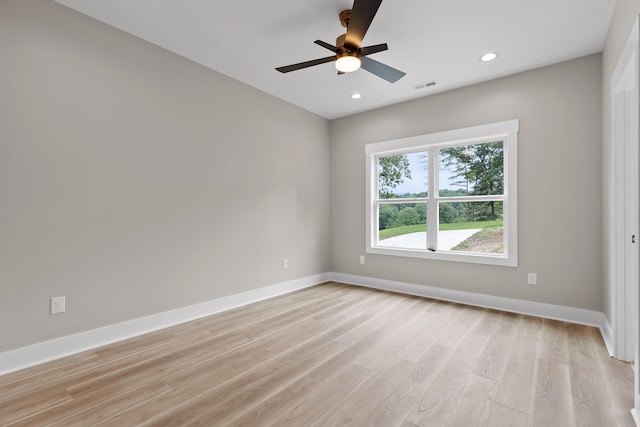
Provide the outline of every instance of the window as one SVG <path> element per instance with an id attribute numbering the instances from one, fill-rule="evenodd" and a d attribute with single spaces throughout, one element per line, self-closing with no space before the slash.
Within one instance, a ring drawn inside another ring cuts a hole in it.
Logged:
<path id="1" fill-rule="evenodd" d="M 519 128 L 519 120 L 501 122 L 397 140 L 369 144 L 365 147 L 367 183 L 367 253 L 511 266 L 517 266 L 517 136 Z"/>

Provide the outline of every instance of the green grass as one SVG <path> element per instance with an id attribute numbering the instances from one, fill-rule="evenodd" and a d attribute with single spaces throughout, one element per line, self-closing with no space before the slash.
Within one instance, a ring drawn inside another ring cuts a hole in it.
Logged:
<path id="1" fill-rule="evenodd" d="M 420 224 L 416 225 L 404 226 L 382 230 L 379 231 L 379 240 L 387 239 L 388 238 L 406 234 L 417 232 L 422 232 L 426 231 L 426 224 Z"/>
<path id="2" fill-rule="evenodd" d="M 503 220 L 496 220 L 494 221 L 471 222 L 440 224 L 440 231 L 471 229 L 479 229 L 501 227 L 503 226 Z M 383 240 L 389 238 L 401 235 L 418 232 L 422 232 L 426 231 L 426 224 L 419 224 L 417 225 L 404 226 L 381 230 L 379 232 L 379 240 Z"/>
<path id="3" fill-rule="evenodd" d="M 450 230 L 473 229 L 479 229 L 492 228 L 503 227 L 503 219 L 491 221 L 473 222 L 456 223 L 444 224 L 440 224 L 440 231 Z"/>

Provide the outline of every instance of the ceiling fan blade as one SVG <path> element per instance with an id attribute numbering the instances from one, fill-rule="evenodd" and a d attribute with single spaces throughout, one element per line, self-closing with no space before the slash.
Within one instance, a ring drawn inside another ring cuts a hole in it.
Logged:
<path id="1" fill-rule="evenodd" d="M 338 52 L 338 48 L 337 47 L 325 42 L 320 40 L 315 40 L 314 43 L 334 52 Z"/>
<path id="2" fill-rule="evenodd" d="M 356 48 L 360 47 L 363 39 L 377 11 L 381 4 L 382 0 L 354 0 L 354 2 L 346 33 L 345 44 Z"/>
<path id="3" fill-rule="evenodd" d="M 374 45 L 360 48 L 360 52 L 361 56 L 365 56 L 388 50 L 388 45 L 385 43 L 382 44 Z"/>
<path id="4" fill-rule="evenodd" d="M 406 73 L 384 64 L 374 60 L 367 57 L 361 57 L 361 68 L 391 83 L 394 83 L 404 76 Z"/>
<path id="5" fill-rule="evenodd" d="M 286 66 L 276 68 L 276 70 L 282 73 L 286 73 L 317 65 L 337 60 L 335 55 L 331 56 L 303 62 Z"/>

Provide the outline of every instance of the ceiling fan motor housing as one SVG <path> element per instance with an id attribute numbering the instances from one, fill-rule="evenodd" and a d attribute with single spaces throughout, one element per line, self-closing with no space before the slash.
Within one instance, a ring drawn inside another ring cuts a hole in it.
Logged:
<path id="1" fill-rule="evenodd" d="M 359 48 L 355 46 L 351 46 L 347 45 L 345 47 L 345 42 L 346 34 L 342 34 L 336 38 L 336 46 L 338 50 L 337 52 L 338 56 L 336 57 L 340 57 L 342 52 L 350 56 L 355 56 L 356 53 L 359 58 Z"/>
<path id="2" fill-rule="evenodd" d="M 347 28 L 351 15 L 352 9 L 347 9 L 349 10 L 344 10 L 340 12 L 339 18 L 342 26 L 345 28 Z"/>
<path id="3" fill-rule="evenodd" d="M 336 54 L 336 68 L 341 72 L 351 72 L 359 69 L 361 65 L 360 58 L 361 56 L 359 48 L 347 46 L 345 46 L 345 40 L 346 34 L 342 34 L 336 40 L 336 45 L 337 49 Z"/>

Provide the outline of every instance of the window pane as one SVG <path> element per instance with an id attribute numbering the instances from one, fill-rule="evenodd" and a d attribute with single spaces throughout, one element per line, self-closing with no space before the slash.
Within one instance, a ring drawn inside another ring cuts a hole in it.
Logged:
<path id="1" fill-rule="evenodd" d="M 419 152 L 417 153 L 401 154 L 397 155 L 383 156 L 378 159 L 378 179 L 379 199 L 402 198 L 427 197 L 428 156 L 428 152 Z"/>
<path id="2" fill-rule="evenodd" d="M 380 203 L 378 210 L 378 247 L 390 247 L 410 249 L 426 249 L 426 214 L 427 210 L 426 203 Z"/>
<path id="3" fill-rule="evenodd" d="M 484 201 L 482 202 L 439 202 L 438 207 L 439 213 L 438 250 L 448 250 L 481 253 L 504 254 L 503 221 L 503 201 Z"/>
<path id="4" fill-rule="evenodd" d="M 445 197 L 475 195 L 502 195 L 504 187 L 504 153 L 502 141 L 460 146 L 439 150 L 439 197 Z"/>

